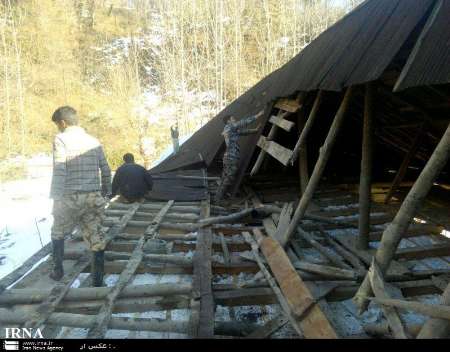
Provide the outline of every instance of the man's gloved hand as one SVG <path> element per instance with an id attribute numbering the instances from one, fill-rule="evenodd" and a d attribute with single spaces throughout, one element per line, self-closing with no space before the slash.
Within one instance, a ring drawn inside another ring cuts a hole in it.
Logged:
<path id="1" fill-rule="evenodd" d="M 110 200 L 114 197 L 112 194 L 105 194 L 104 197 L 106 199 L 109 201 Z"/>

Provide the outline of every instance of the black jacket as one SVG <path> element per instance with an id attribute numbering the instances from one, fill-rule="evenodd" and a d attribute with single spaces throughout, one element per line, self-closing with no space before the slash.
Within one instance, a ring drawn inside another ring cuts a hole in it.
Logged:
<path id="1" fill-rule="evenodd" d="M 125 163 L 118 168 L 114 176 L 112 184 L 112 196 L 119 194 L 130 200 L 133 200 L 141 198 L 149 191 L 152 189 L 153 183 L 151 175 L 148 172 L 143 166 L 133 163 Z"/>

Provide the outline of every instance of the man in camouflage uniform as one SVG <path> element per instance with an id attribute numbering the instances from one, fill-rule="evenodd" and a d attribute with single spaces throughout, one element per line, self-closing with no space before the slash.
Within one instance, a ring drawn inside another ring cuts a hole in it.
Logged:
<path id="1" fill-rule="evenodd" d="M 240 155 L 240 150 L 238 141 L 240 136 L 256 133 L 258 129 L 246 129 L 244 128 L 255 121 L 264 114 L 264 109 L 256 115 L 237 121 L 235 120 L 234 116 L 227 115 L 223 119 L 225 126 L 222 134 L 224 137 L 226 145 L 226 150 L 223 157 L 223 170 L 220 184 L 217 191 L 215 199 L 218 203 L 221 201 L 230 185 L 234 182 L 238 170 Z"/>
<path id="2" fill-rule="evenodd" d="M 57 126 L 60 132 L 56 135 L 53 147 L 53 173 L 50 196 L 54 200 L 53 209 L 54 221 L 51 232 L 53 255 L 53 272 L 49 275 L 53 279 L 59 281 L 63 276 L 64 237 L 72 233 L 77 224 L 80 228 L 85 242 L 93 254 L 91 264 L 93 286 L 100 287 L 103 282 L 105 238 L 102 228 L 102 223 L 106 201 L 104 197 L 111 194 L 111 172 L 102 148 L 98 140 L 86 133 L 84 129 L 78 126 L 78 119 L 76 111 L 68 106 L 58 108 L 53 114 L 51 119 Z M 100 182 L 99 169 L 101 174 L 101 187 Z"/>

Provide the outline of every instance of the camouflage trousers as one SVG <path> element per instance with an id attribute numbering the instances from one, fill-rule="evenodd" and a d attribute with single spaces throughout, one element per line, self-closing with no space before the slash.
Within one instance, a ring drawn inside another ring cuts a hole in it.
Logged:
<path id="1" fill-rule="evenodd" d="M 219 186 L 215 197 L 216 201 L 221 201 L 224 197 L 225 193 L 234 182 L 235 180 L 238 169 L 238 165 L 239 161 L 238 159 L 224 159 L 223 164 L 223 168 L 220 185 Z"/>
<path id="2" fill-rule="evenodd" d="M 100 251 L 105 249 L 105 235 L 102 228 L 102 224 L 104 217 L 104 210 L 106 203 L 100 192 L 90 192 L 86 193 L 79 193 L 66 195 L 61 199 L 54 201 L 53 210 L 54 221 L 51 232 L 51 236 L 52 240 L 64 239 L 64 234 L 70 234 L 74 229 L 76 225 L 80 226 L 83 238 L 90 250 L 95 251 Z"/>

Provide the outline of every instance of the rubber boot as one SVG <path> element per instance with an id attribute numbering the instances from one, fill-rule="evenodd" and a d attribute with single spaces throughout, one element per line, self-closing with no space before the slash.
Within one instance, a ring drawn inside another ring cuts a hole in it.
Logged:
<path id="1" fill-rule="evenodd" d="M 104 264 L 104 251 L 96 251 L 94 252 L 93 253 L 93 257 L 91 263 L 92 287 L 101 287 L 103 286 Z"/>
<path id="2" fill-rule="evenodd" d="M 60 281 L 64 275 L 63 265 L 64 249 L 64 239 L 59 239 L 61 240 L 52 240 L 52 248 L 53 266 L 53 270 L 50 274 L 49 277 L 56 281 Z"/>

